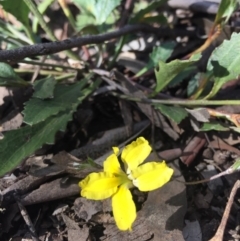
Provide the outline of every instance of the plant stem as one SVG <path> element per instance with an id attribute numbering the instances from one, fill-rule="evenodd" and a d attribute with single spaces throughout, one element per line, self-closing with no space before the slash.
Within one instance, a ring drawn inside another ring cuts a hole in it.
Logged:
<path id="1" fill-rule="evenodd" d="M 203 52 L 204 50 L 208 48 L 213 41 L 221 34 L 222 28 L 220 24 L 219 23 L 216 27 L 215 23 L 211 30 L 209 35 L 204 44 L 197 49 L 192 52 L 193 53 L 188 54 L 185 58 L 189 58 L 194 54 Z M 216 32 L 214 32 L 215 30 L 216 28 Z"/>
<path id="2" fill-rule="evenodd" d="M 120 98 L 125 99 L 132 101 L 145 103 L 152 104 L 161 104 L 172 105 L 191 106 L 206 106 L 227 105 L 240 105 L 240 100 L 187 100 L 178 99 L 168 100 L 161 100 L 155 99 L 139 98 L 120 94 L 113 92 L 110 93 L 115 96 Z"/>
<path id="3" fill-rule="evenodd" d="M 37 18 L 40 24 L 43 29 L 47 34 L 52 41 L 57 41 L 56 37 L 53 34 L 51 30 L 47 25 L 43 18 L 43 17 L 39 11 L 38 10 L 34 3 L 33 4 L 32 0 L 24 0 L 24 1 L 30 10 Z"/>
<path id="4" fill-rule="evenodd" d="M 59 82 L 63 81 L 64 80 L 68 80 L 66 79 L 76 77 L 76 74 L 74 73 L 71 73 L 63 75 L 59 76 L 56 76 L 55 79 Z"/>
<path id="5" fill-rule="evenodd" d="M 25 60 L 21 61 L 19 61 L 19 63 L 23 63 L 31 65 L 35 65 L 47 67 L 62 69 L 68 69 L 78 71 L 76 70 L 80 70 L 82 69 L 75 68 L 68 66 L 61 65 L 59 64 L 43 63 L 39 61 Z"/>
<path id="6" fill-rule="evenodd" d="M 119 55 L 126 40 L 126 36 L 122 36 L 120 39 L 116 48 L 116 50 L 114 54 L 113 58 L 110 63 L 108 67 L 108 69 L 112 69 L 113 65 L 114 65 L 116 60 Z"/>
<path id="7" fill-rule="evenodd" d="M 29 24 L 25 26 L 23 26 L 24 31 L 25 31 L 28 37 L 31 41 L 33 43 L 35 43 L 35 38 L 33 33 L 29 25 Z"/>
<path id="8" fill-rule="evenodd" d="M 47 70 L 40 70 L 40 72 L 38 72 L 42 75 L 62 75 L 63 73 L 59 71 Z M 20 74 L 21 73 L 34 73 L 35 69 L 14 69 L 15 72 Z"/>
<path id="9" fill-rule="evenodd" d="M 74 18 L 66 2 L 66 0 L 58 0 L 59 3 L 66 17 L 68 18 L 69 22 L 74 30 L 76 29 L 76 26 Z"/>

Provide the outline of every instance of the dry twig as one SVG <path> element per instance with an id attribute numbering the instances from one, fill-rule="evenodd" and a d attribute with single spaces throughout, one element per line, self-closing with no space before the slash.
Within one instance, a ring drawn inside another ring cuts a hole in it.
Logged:
<path id="1" fill-rule="evenodd" d="M 36 56 L 47 55 L 56 53 L 76 47 L 80 47 L 84 45 L 91 44 L 97 44 L 102 43 L 105 41 L 120 37 L 127 34 L 141 31 L 153 33 L 157 35 L 161 34 L 161 37 L 168 36 L 168 37 L 173 35 L 178 36 L 195 34 L 194 31 L 172 30 L 169 28 L 156 28 L 149 25 L 141 24 L 137 24 L 133 25 L 127 25 L 122 28 L 118 30 L 103 34 L 86 36 L 66 39 L 62 41 L 58 41 L 40 44 L 36 44 L 22 47 L 20 48 L 8 50 L 0 50 L 0 62 L 9 62 L 11 61 L 16 62 L 23 59 L 27 57 L 32 57 Z"/>
<path id="2" fill-rule="evenodd" d="M 238 180 L 234 185 L 231 192 L 228 202 L 226 207 L 220 224 L 216 233 L 212 239 L 208 241 L 222 241 L 223 239 L 224 232 L 231 209 L 231 207 L 234 201 L 234 198 L 238 189 L 240 188 L 240 180 Z"/>
<path id="3" fill-rule="evenodd" d="M 36 231 L 34 226 L 30 218 L 26 209 L 22 204 L 19 198 L 18 197 L 14 197 L 16 198 L 16 201 L 20 210 L 20 212 L 25 222 L 28 227 L 30 234 L 31 232 L 32 240 L 35 241 L 40 241 L 37 235 L 36 236 Z"/>

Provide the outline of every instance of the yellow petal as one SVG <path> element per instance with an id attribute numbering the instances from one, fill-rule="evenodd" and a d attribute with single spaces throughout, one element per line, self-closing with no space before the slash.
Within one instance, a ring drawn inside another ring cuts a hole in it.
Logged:
<path id="1" fill-rule="evenodd" d="M 140 191 L 150 191 L 158 188 L 162 186 L 167 183 L 170 179 L 174 171 L 170 168 L 167 166 L 165 162 L 160 163 L 154 162 L 149 162 L 136 168 L 132 173 L 132 175 L 135 180 L 133 180 L 133 184 L 138 187 Z"/>
<path id="2" fill-rule="evenodd" d="M 119 148 L 117 147 L 112 147 L 114 154 L 118 155 L 119 153 Z"/>
<path id="3" fill-rule="evenodd" d="M 113 154 L 111 155 L 105 160 L 103 165 L 104 167 L 104 171 L 110 173 L 115 174 L 122 173 L 120 165 L 117 157 L 116 154 Z"/>
<path id="4" fill-rule="evenodd" d="M 117 192 L 113 195 L 112 199 L 113 215 L 117 225 L 120 230 L 131 230 L 131 227 L 136 218 L 136 208 L 134 202 L 133 203 L 131 192 L 126 187 L 122 185 Z"/>
<path id="5" fill-rule="evenodd" d="M 113 195 L 117 191 L 118 187 L 122 183 L 121 178 L 115 177 L 113 174 L 102 172 L 98 173 L 93 173 L 89 174 L 86 178 L 79 183 L 79 185 L 82 189 L 81 192 L 81 196 L 85 197 L 89 199 L 98 200 L 100 200 L 108 198 Z"/>
<path id="6" fill-rule="evenodd" d="M 144 161 L 150 153 L 151 152 L 151 148 L 147 140 L 142 137 L 139 137 L 138 139 L 127 146 L 123 149 L 121 157 L 123 161 L 127 166 L 127 173 L 128 173 L 134 169 Z"/>

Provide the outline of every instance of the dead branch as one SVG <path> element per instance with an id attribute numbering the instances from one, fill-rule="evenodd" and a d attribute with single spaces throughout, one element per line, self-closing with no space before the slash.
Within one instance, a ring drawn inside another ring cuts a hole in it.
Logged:
<path id="1" fill-rule="evenodd" d="M 195 33 L 192 31 L 185 31 L 180 29 L 180 31 L 174 30 L 174 31 L 168 28 L 161 28 L 163 27 L 158 28 L 143 24 L 137 24 L 133 25 L 127 25 L 122 28 L 118 30 L 107 33 L 96 35 L 85 36 L 66 39 L 62 41 L 58 41 L 46 43 L 30 45 L 22 47 L 16 49 L 6 50 L 0 50 L 0 62 L 16 62 L 23 59 L 27 57 L 32 57 L 57 53 L 62 51 L 71 49 L 75 47 L 80 47 L 89 44 L 97 44 L 102 43 L 108 40 L 114 39 L 130 33 L 142 31 L 146 32 L 153 33 L 162 37 L 166 36 L 191 35 Z"/>

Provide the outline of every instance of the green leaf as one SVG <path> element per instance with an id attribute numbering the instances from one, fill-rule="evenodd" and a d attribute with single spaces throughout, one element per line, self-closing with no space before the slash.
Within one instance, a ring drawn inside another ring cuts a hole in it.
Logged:
<path id="1" fill-rule="evenodd" d="M 189 67 L 188 67 L 182 71 L 174 78 L 173 79 L 169 84 L 169 87 L 173 87 L 179 84 L 186 78 L 190 76 L 195 70 L 196 73 L 197 67 L 195 66 L 191 66 Z"/>
<path id="2" fill-rule="evenodd" d="M 175 46 L 176 46 L 176 43 L 172 42 L 166 42 L 168 43 L 164 43 L 160 46 L 156 47 L 154 47 L 151 54 L 150 55 L 150 59 L 146 66 L 136 74 L 136 77 L 138 77 L 145 73 L 156 66 L 159 62 L 161 60 L 165 62 L 171 55 Z"/>
<path id="3" fill-rule="evenodd" d="M 229 19 L 236 8 L 238 3 L 236 0 L 221 0 L 216 17 L 214 22 L 217 24 L 221 23 L 221 21 L 224 17 L 225 18 L 225 22 L 224 20 L 225 24 Z"/>
<path id="4" fill-rule="evenodd" d="M 120 4 L 121 0 L 110 0 L 112 1 L 106 0 L 73 0 L 74 3 L 82 9 L 83 9 L 90 14 L 91 14 L 95 17 L 96 21 L 96 24 L 99 25 L 103 24 L 114 9 Z"/>
<path id="5" fill-rule="evenodd" d="M 211 122 L 212 123 L 207 122 L 203 124 L 203 125 L 200 129 L 200 131 L 210 131 L 214 130 L 219 131 L 229 131 L 229 128 L 223 126 L 219 123 L 215 123 Z"/>
<path id="6" fill-rule="evenodd" d="M 211 91 L 208 96 L 204 97 L 206 98 L 210 98 L 216 95 L 220 88 L 226 83 L 231 80 L 238 78 L 240 71 L 239 64 L 240 66 L 240 55 L 235 53 L 239 53 L 240 49 L 240 34 L 238 33 L 233 33 L 230 40 L 224 40 L 224 41 L 219 47 L 214 50 L 208 62 L 208 72 L 212 71 L 214 80 L 214 85 Z"/>
<path id="7" fill-rule="evenodd" d="M 64 131 L 66 127 L 67 123 L 72 117 L 72 111 L 67 111 L 65 112 L 61 112 L 57 115 L 49 118 L 44 121 L 32 126 L 26 126 L 16 130 L 14 130 L 4 133 L 4 138 L 0 142 L 0 177 L 13 169 L 19 165 L 24 158 L 34 153 L 34 151 L 40 148 L 45 143 L 49 144 L 53 144 L 55 140 L 55 133 L 59 130 Z"/>
<path id="8" fill-rule="evenodd" d="M 188 113 L 184 108 L 180 107 L 166 105 L 160 104 L 156 104 L 154 105 L 155 109 L 156 109 L 160 110 L 162 114 L 169 118 L 170 119 L 178 124 L 185 118 L 188 116 Z"/>
<path id="9" fill-rule="evenodd" d="M 167 19 L 164 15 L 165 14 L 160 14 L 156 16 L 149 16 L 143 17 L 145 18 L 141 20 L 141 23 L 152 24 L 157 23 L 162 25 L 166 25 L 168 24 L 168 20 Z"/>
<path id="10" fill-rule="evenodd" d="M 230 168 L 234 171 L 238 170 L 239 172 L 240 168 L 240 158 L 237 158 L 234 163 Z"/>
<path id="11" fill-rule="evenodd" d="M 161 0 L 157 1 L 153 1 L 147 4 L 149 5 L 143 9 L 142 9 L 136 13 L 136 14 L 130 21 L 130 23 L 137 23 L 141 22 L 141 21 L 144 17 L 147 14 L 152 11 L 155 11 L 156 9 L 157 8 L 163 4 L 167 2 L 167 0 Z"/>
<path id="12" fill-rule="evenodd" d="M 21 22 L 23 25 L 28 26 L 29 26 L 28 13 L 29 15 L 29 9 L 28 7 L 23 0 L 3 0 L 5 1 L 1 1 L 0 3 L 3 7 L 3 8 L 6 12 L 10 13 L 17 18 L 17 20 Z"/>
<path id="13" fill-rule="evenodd" d="M 11 66 L 5 63 L 0 63 L 0 86 L 29 86 L 30 84 L 26 82 L 22 79 L 16 74 Z"/>
<path id="14" fill-rule="evenodd" d="M 4 138 L 0 142 L 0 176 L 1 176 L 10 171 L 21 163 L 22 159 L 32 154 L 44 144 L 53 144 L 55 139 L 55 133 L 60 130 L 60 131 L 64 131 L 66 127 L 68 121 L 72 120 L 72 114 L 76 109 L 78 105 L 82 102 L 84 98 L 99 86 L 100 81 L 95 81 L 94 84 L 87 88 L 82 91 L 82 97 L 80 97 L 78 103 L 73 104 L 71 110 L 66 110 L 50 117 L 39 123 L 35 124 L 31 126 L 26 126 L 16 130 L 11 131 L 4 133 Z"/>
<path id="15" fill-rule="evenodd" d="M 84 13 L 80 13 L 82 14 L 77 15 L 76 20 L 76 26 L 78 30 L 78 31 L 82 31 L 83 28 L 87 26 L 89 30 L 89 26 L 90 28 L 94 28 L 95 20 L 94 16 L 87 14 L 83 12 Z"/>
<path id="16" fill-rule="evenodd" d="M 54 77 L 51 76 L 40 80 L 35 81 L 33 87 L 35 91 L 32 97 L 34 97 L 42 99 L 53 98 L 53 92 L 55 88 L 55 86 L 57 82 Z"/>
<path id="17" fill-rule="evenodd" d="M 82 95 L 81 92 L 82 84 L 80 81 L 79 83 L 67 86 L 68 85 L 57 85 L 54 92 L 54 98 L 52 99 L 42 100 L 43 99 L 34 98 L 30 99 L 25 105 L 23 113 L 24 115 L 24 122 L 30 125 L 32 125 L 43 121 L 49 117 L 67 109 L 72 109 L 74 105 L 78 102 L 78 98 Z"/>
<path id="18" fill-rule="evenodd" d="M 37 7 L 40 13 L 43 15 L 48 8 L 55 0 L 43 0 L 45 1 L 40 2 Z M 38 23 L 38 18 L 34 17 L 36 18 L 33 18 L 32 27 L 34 33 L 38 32 L 37 31 Z"/>
<path id="19" fill-rule="evenodd" d="M 230 126 L 229 128 L 234 131 L 238 133 L 240 133 L 240 128 L 235 126 Z"/>
<path id="20" fill-rule="evenodd" d="M 171 55 L 173 51 L 176 44 L 175 42 L 166 42 L 161 45 L 162 46 L 156 47 L 154 47 L 152 53 L 150 54 L 150 58 L 154 64 L 154 66 L 156 66 L 160 60 L 166 62 L 166 61 Z"/>
<path id="21" fill-rule="evenodd" d="M 155 73 L 157 81 L 155 92 L 157 93 L 164 89 L 173 79 L 175 77 L 182 71 L 195 63 L 200 59 L 201 55 L 202 54 L 195 54 L 197 55 L 193 55 L 189 60 L 174 60 L 169 63 L 164 63 L 163 61 L 159 61 L 159 70 L 155 69 Z"/>
<path id="22" fill-rule="evenodd" d="M 198 89 L 199 85 L 199 80 L 201 76 L 201 73 L 197 73 L 189 80 L 187 88 L 187 95 L 189 96 L 193 95 L 196 90 Z"/>
<path id="23" fill-rule="evenodd" d="M 24 122 L 31 125 L 38 123 L 44 120 L 53 115 L 55 115 L 61 111 L 68 110 L 76 109 L 76 105 L 80 104 L 82 100 L 96 88 L 100 83 L 100 81 L 95 81 L 94 85 L 91 86 L 81 91 L 84 86 L 88 80 L 85 79 L 75 84 L 67 86 L 65 85 L 56 85 L 54 92 L 54 99 L 43 100 L 35 98 L 30 99 L 26 104 L 25 108 L 23 112 L 24 116 Z"/>

